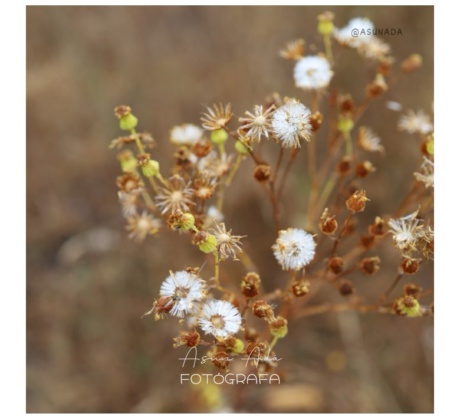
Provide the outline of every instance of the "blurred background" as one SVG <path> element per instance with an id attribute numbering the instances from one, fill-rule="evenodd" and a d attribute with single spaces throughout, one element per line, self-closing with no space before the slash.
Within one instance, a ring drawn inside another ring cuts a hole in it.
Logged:
<path id="1" fill-rule="evenodd" d="M 300 38 L 321 48 L 321 40 L 316 33 L 316 16 L 326 9 L 317 7 L 55 7 L 27 6 L 27 412 L 202 412 L 206 411 L 283 412 L 433 412 L 433 319 L 408 319 L 386 315 L 348 313 L 319 315 L 290 323 L 289 335 L 276 346 L 283 377 L 283 386 L 237 386 L 217 389 L 179 385 L 179 375 L 182 371 L 177 357 L 184 357 L 185 349 L 172 350 L 172 339 L 179 329 L 173 319 L 156 322 L 150 317 L 140 318 L 150 307 L 169 269 L 179 270 L 188 265 L 200 266 L 204 258 L 189 245 L 189 237 L 164 234 L 140 244 L 127 240 L 114 181 L 120 170 L 115 151 L 107 149 L 111 140 L 121 135 L 112 109 L 118 104 L 129 104 L 140 121 L 139 129 L 151 132 L 158 143 L 154 156 L 166 169 L 172 161 L 168 130 L 180 123 L 198 123 L 205 104 L 231 102 L 238 117 L 274 91 L 307 101 L 309 96 L 293 87 L 292 63 L 280 58 L 278 52 L 289 41 Z M 400 60 L 415 52 L 423 55 L 423 69 L 404 79 L 369 111 L 363 121 L 378 133 L 387 151 L 385 158 L 375 158 L 377 168 L 385 163 L 386 171 L 377 172 L 365 185 L 371 199 L 368 217 L 392 213 L 408 190 L 420 160 L 416 139 L 396 130 L 398 115 L 384 107 L 384 100 L 398 101 L 406 109 L 423 109 L 431 114 L 433 99 L 433 7 L 329 7 L 336 14 L 335 22 L 340 28 L 355 16 L 369 17 L 378 28 L 401 28 L 403 35 L 382 37 L 391 45 L 395 59 Z M 244 247 L 252 256 L 268 292 L 278 286 L 282 275 L 269 250 L 277 235 L 270 224 L 270 208 L 256 182 L 251 180 L 252 165 L 246 160 L 225 202 L 226 222 L 235 234 L 247 235 Z M 354 51 L 343 51 L 332 84 L 360 101 L 371 74 Z M 374 300 L 391 282 L 400 259 L 389 239 L 379 255 L 389 267 L 371 278 L 356 278 L 357 291 Z M 302 224 L 302 170 L 307 156 L 297 160 L 284 200 L 283 224 Z M 227 262 L 223 281 L 237 285 L 245 270 L 237 263 Z M 433 285 L 432 264 L 428 264 L 413 280 L 428 289 Z M 336 291 L 326 289 L 316 301 L 344 301 Z M 212 275 L 209 263 L 203 275 Z"/>

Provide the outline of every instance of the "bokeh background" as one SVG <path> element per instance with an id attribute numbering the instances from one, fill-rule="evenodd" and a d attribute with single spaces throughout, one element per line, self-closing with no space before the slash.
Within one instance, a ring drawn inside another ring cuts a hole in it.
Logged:
<path id="1" fill-rule="evenodd" d="M 172 160 L 168 134 L 172 126 L 185 122 L 198 123 L 204 105 L 231 101 L 236 115 L 241 115 L 273 91 L 307 100 L 308 96 L 293 86 L 292 65 L 277 54 L 290 39 L 305 38 L 307 46 L 322 44 L 316 32 L 316 16 L 325 9 L 312 7 L 57 7 L 28 6 L 27 11 L 27 412 L 196 412 L 208 411 L 291 412 L 433 412 L 433 320 L 350 313 L 320 315 L 291 323 L 289 335 L 277 345 L 278 356 L 282 357 L 283 385 L 222 387 L 219 401 L 211 408 L 213 395 L 219 391 L 179 384 L 181 348 L 172 352 L 172 338 L 178 330 L 172 319 L 158 322 L 140 316 L 149 309 L 168 270 L 203 264 L 203 257 L 190 247 L 188 237 L 164 234 L 141 244 L 127 240 L 114 182 L 119 170 L 114 151 L 107 149 L 111 139 L 121 135 L 112 109 L 118 104 L 130 104 L 143 130 L 151 131 L 158 144 L 154 154 L 165 169 Z M 433 7 L 373 7 L 329 7 L 335 13 L 337 26 L 344 26 L 352 16 L 367 16 L 380 28 L 401 28 L 403 36 L 385 37 L 398 61 L 415 52 L 423 54 L 424 67 L 385 95 L 363 120 L 381 136 L 388 153 L 374 163 L 387 169 L 376 173 L 366 188 L 371 198 L 369 216 L 390 213 L 400 203 L 420 160 L 415 139 L 396 130 L 397 114 L 384 107 L 384 100 L 395 100 L 407 108 L 433 110 Z M 258 185 L 252 179 L 250 161 L 245 163 L 225 204 L 227 225 L 237 234 L 246 234 L 245 249 L 251 253 L 268 291 L 276 287 L 282 276 L 269 249 L 276 236 L 270 223 L 270 209 Z M 344 51 L 332 85 L 352 94 L 359 101 L 370 74 L 354 51 Z M 393 279 L 399 256 L 389 243 L 380 253 L 384 268 L 375 277 L 356 280 L 357 289 L 374 300 Z M 304 164 L 299 158 L 284 201 L 283 224 L 302 223 L 302 190 Z M 237 284 L 244 271 L 237 263 L 226 263 L 226 282 Z M 432 287 L 432 266 L 427 265 L 415 280 L 425 288 Z M 343 301 L 335 290 L 325 290 L 316 300 Z"/>

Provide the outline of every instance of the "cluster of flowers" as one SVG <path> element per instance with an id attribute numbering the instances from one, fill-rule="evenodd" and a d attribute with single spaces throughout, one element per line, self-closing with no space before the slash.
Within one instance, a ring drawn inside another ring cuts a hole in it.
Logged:
<path id="1" fill-rule="evenodd" d="M 280 299 L 286 304 L 309 293 L 310 280 L 327 280 L 336 284 L 341 296 L 354 294 L 353 282 L 342 277 L 358 270 L 372 276 L 379 268 L 379 256 L 360 258 L 390 232 L 395 247 L 402 256 L 397 277 L 379 304 L 366 309 L 409 316 L 431 315 L 434 310 L 418 303 L 422 289 L 413 283 L 404 286 L 402 296 L 387 305 L 386 298 L 403 276 L 415 274 L 421 262 L 433 259 L 434 235 L 429 218 L 425 217 L 432 209 L 432 190 L 434 186 L 434 139 L 432 122 L 423 111 L 409 111 L 399 118 L 399 130 L 420 136 L 421 168 L 414 175 L 414 188 L 394 215 L 386 220 L 378 216 L 368 228 L 368 234 L 360 237 L 357 246 L 345 253 L 339 249 L 343 240 L 356 232 L 356 216 L 365 210 L 368 199 L 365 190 L 355 185 L 377 170 L 371 161 L 359 159 L 361 153 L 385 153 L 381 140 L 369 127 L 362 126 L 353 131 L 361 117 L 373 100 L 386 93 L 394 62 L 390 47 L 372 34 L 373 24 L 368 19 L 354 18 L 343 29 L 335 28 L 333 13 L 326 12 L 318 17 L 318 32 L 323 36 L 325 53 L 305 55 L 303 40 L 292 41 L 280 52 L 281 56 L 294 62 L 293 75 L 296 87 L 312 92 L 310 108 L 296 98 L 282 98 L 274 93 L 239 118 L 235 129 L 229 128 L 235 119 L 230 105 L 214 104 L 203 113 L 201 126 L 185 124 L 172 127 L 169 140 L 175 146 L 174 161 L 170 177 L 163 177 L 159 162 L 151 157 L 150 151 L 156 143 L 150 134 L 136 131 L 137 121 L 129 106 L 119 106 L 114 110 L 122 128 L 130 134 L 113 140 L 110 147 L 122 149 L 118 155 L 123 174 L 117 178 L 118 193 L 130 238 L 141 241 L 163 228 L 189 234 L 193 245 L 214 258 L 214 276 L 205 282 L 196 268 L 173 272 L 162 282 L 159 295 L 149 313 L 160 319 L 166 314 L 177 317 L 188 328 L 175 338 L 175 346 L 212 345 L 216 355 L 251 353 L 255 345 L 269 356 L 277 340 L 287 334 L 287 319 L 275 314 L 268 295 L 260 297 L 261 278 L 256 272 L 248 272 L 240 284 L 241 297 L 219 283 L 219 264 L 225 260 L 247 259 L 241 240 L 245 237 L 234 235 L 224 224 L 223 204 L 226 189 L 230 186 L 243 160 L 250 159 L 254 164 L 254 179 L 261 184 L 272 206 L 274 223 L 279 233 L 271 250 L 281 269 L 288 272 L 288 287 L 271 294 L 271 299 Z M 280 206 L 282 193 L 290 170 L 303 144 L 308 144 L 310 188 L 306 228 L 280 228 Z M 356 105 L 351 95 L 327 91 L 334 75 L 333 40 L 338 48 L 352 48 L 366 61 L 374 65 L 375 77 L 366 85 L 363 103 Z M 329 95 L 330 114 L 328 155 L 318 159 L 314 147 L 317 134 L 323 126 L 323 114 L 319 111 L 321 99 Z M 276 165 L 269 165 L 257 144 L 268 141 L 278 145 L 279 155 Z M 272 338 L 270 343 L 249 325 L 249 313 L 266 321 Z M 413 54 L 399 64 L 401 74 L 410 74 L 422 66 L 421 56 Z M 332 248 L 318 254 L 318 235 L 332 239 Z M 212 342 L 203 341 L 197 328 L 216 339 Z M 339 308 L 363 310 L 358 300 L 348 306 Z M 402 217 L 407 207 L 419 203 L 416 211 Z M 399 103 L 387 102 L 388 109 L 401 111 Z M 353 37 L 353 28 L 364 30 L 365 36 Z M 296 317 L 323 310 L 307 308 Z M 215 362 L 217 368 L 226 369 L 229 363 Z M 347 214 L 340 226 L 339 214 L 346 209 Z M 233 154 L 228 152 L 228 141 L 233 138 Z M 285 149 L 290 149 L 289 161 L 283 160 Z M 305 267 L 317 265 L 307 276 Z M 335 202 L 335 206 L 332 212 L 325 206 Z M 242 330 L 244 341 L 235 337 Z M 317 161 L 324 165 L 317 170 Z M 335 310 L 330 304 L 326 309 Z"/>

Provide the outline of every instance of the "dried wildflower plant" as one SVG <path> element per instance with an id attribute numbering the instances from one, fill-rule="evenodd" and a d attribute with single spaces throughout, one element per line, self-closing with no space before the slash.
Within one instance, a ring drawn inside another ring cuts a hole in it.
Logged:
<path id="1" fill-rule="evenodd" d="M 117 178 L 118 195 L 130 238 L 141 242 L 163 231 L 188 235 L 191 247 L 196 247 L 202 254 L 200 261 L 181 261 L 179 271 L 159 274 L 162 285 L 149 313 L 156 319 L 179 318 L 180 333 L 172 341 L 172 346 L 204 346 L 211 355 L 247 355 L 257 347 L 269 359 L 279 338 L 289 339 L 288 323 L 318 313 L 345 311 L 372 312 L 410 317 L 432 316 L 432 290 L 422 293 L 416 277 L 422 263 L 428 264 L 434 257 L 433 206 L 434 174 L 434 140 L 432 118 L 422 110 L 404 112 L 394 124 L 403 136 L 412 135 L 420 142 L 419 147 L 414 142 L 414 153 L 419 153 L 419 164 L 413 168 L 412 188 L 388 214 L 370 214 L 374 191 L 367 183 L 375 171 L 393 171 L 392 165 L 385 162 L 385 139 L 360 121 L 362 116 L 378 104 L 373 103 L 404 75 L 409 75 L 421 66 L 422 58 L 415 53 L 397 65 L 389 46 L 372 34 L 373 23 L 365 18 L 355 18 L 342 28 L 336 28 L 333 13 L 325 12 L 318 17 L 318 30 L 323 40 L 315 55 L 305 55 L 305 41 L 290 41 L 279 55 L 293 62 L 293 83 L 299 89 L 298 98 L 283 98 L 278 94 L 272 94 L 236 118 L 230 104 L 214 104 L 204 109 L 200 125 L 187 123 L 173 126 L 168 137 L 174 148 L 173 165 L 167 170 L 155 158 L 155 147 L 162 147 L 150 134 L 135 131 L 138 121 L 128 105 L 115 108 L 120 127 L 129 134 L 112 141 L 109 147 L 117 149 L 122 174 Z M 235 231 L 225 221 L 225 197 L 242 165 L 252 165 L 255 184 L 259 184 L 272 210 L 273 224 L 273 243 L 263 252 L 279 264 L 279 271 L 273 274 L 279 287 L 268 291 L 248 252 L 245 232 Z M 304 226 L 291 226 L 282 221 L 282 197 L 294 162 L 304 155 L 309 183 Z M 346 91 L 331 88 L 338 66 L 338 50 L 357 55 L 372 74 L 367 84 L 362 86 L 363 100 L 357 103 Z M 383 267 L 378 248 L 381 243 L 392 244 L 396 261 L 393 267 L 384 267 L 395 272 L 378 296 L 360 296 L 359 277 L 375 278 Z M 336 285 L 336 299 L 318 304 L 310 304 L 311 290 L 327 283 Z M 247 274 L 239 280 L 221 274 L 228 264 L 242 264 Z M 182 269 L 189 265 L 202 266 L 205 260 L 211 261 L 213 274 L 205 277 L 196 269 Z M 264 143 L 271 143 L 271 148 L 277 148 L 278 157 L 273 162 L 265 153 Z M 402 294 L 395 295 L 396 286 L 409 274 L 412 282 L 403 287 Z M 216 369 L 231 369 L 231 363 L 216 357 Z M 276 367 L 268 362 L 257 365 L 260 372 Z M 319 135 L 328 141 L 327 147 L 316 148 Z M 354 27 L 363 32 L 361 37 L 350 36 Z M 363 222 L 365 213 L 375 221 L 369 225 Z"/>

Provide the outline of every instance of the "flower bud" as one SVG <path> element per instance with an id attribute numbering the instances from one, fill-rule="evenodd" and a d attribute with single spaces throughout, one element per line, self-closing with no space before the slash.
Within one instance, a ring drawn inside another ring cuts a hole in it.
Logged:
<path id="1" fill-rule="evenodd" d="M 361 191 L 357 191 L 351 195 L 351 197 L 346 200 L 346 205 L 349 211 L 353 213 L 363 211 L 365 208 L 365 203 L 370 200 L 366 197 L 366 194 L 364 190 L 359 190 Z"/>
<path id="2" fill-rule="evenodd" d="M 235 149 L 239 154 L 243 155 L 247 155 L 249 152 L 248 146 L 246 146 L 246 144 L 243 140 L 239 139 L 241 140 L 236 141 L 234 145 Z"/>
<path id="3" fill-rule="evenodd" d="M 350 133 L 354 126 L 354 124 L 353 119 L 347 116 L 341 115 L 340 114 L 337 123 L 337 128 L 339 132 L 344 133 Z"/>
<path id="4" fill-rule="evenodd" d="M 331 12 L 327 11 L 317 16 L 318 22 L 318 33 L 324 36 L 326 36 L 331 35 L 334 31 L 334 23 L 333 25 L 334 14 Z"/>
<path id="5" fill-rule="evenodd" d="M 269 304 L 265 301 L 261 300 L 255 301 L 252 307 L 253 314 L 257 317 L 262 318 L 269 320 L 273 319 L 274 318 L 274 314 L 273 310 Z"/>
<path id="6" fill-rule="evenodd" d="M 277 318 L 269 323 L 270 331 L 270 332 L 274 337 L 281 338 L 285 337 L 288 332 L 288 326 L 287 328 L 288 323 L 286 319 L 280 316 L 277 317 Z"/>
<path id="7" fill-rule="evenodd" d="M 231 336 L 231 337 L 226 338 L 222 343 L 225 347 L 227 351 L 236 354 L 240 354 L 244 349 L 244 342 L 240 339 Z"/>
<path id="8" fill-rule="evenodd" d="M 249 298 L 256 297 L 259 292 L 260 283 L 261 283 L 260 277 L 257 273 L 253 272 L 250 272 L 246 274 L 241 283 L 241 293 L 245 296 Z"/>
<path id="9" fill-rule="evenodd" d="M 201 232 L 196 233 L 194 237 L 192 242 L 199 247 L 200 251 L 204 252 L 205 253 L 212 253 L 216 251 L 217 247 L 217 240 L 215 236 L 208 233 L 204 231 L 199 231 Z"/>
<path id="10" fill-rule="evenodd" d="M 169 216 L 167 221 L 169 229 L 176 230 L 186 231 L 191 230 L 195 230 L 195 220 L 194 216 L 190 213 L 184 213 L 180 210 L 177 210 Z"/>
<path id="11" fill-rule="evenodd" d="M 116 107 L 114 111 L 115 115 L 119 119 L 120 129 L 129 131 L 133 129 L 137 126 L 138 120 L 132 113 L 131 115 L 131 108 L 128 106 L 123 105 Z"/>
<path id="12" fill-rule="evenodd" d="M 340 98 L 339 108 L 341 113 L 345 115 L 349 114 L 353 114 L 353 113 L 355 109 L 355 105 L 351 95 L 347 94 Z"/>
<path id="13" fill-rule="evenodd" d="M 116 184 L 120 190 L 125 192 L 128 193 L 141 189 L 144 185 L 139 176 L 132 173 L 125 173 L 124 175 L 120 176 L 118 176 L 116 180 Z"/>
<path id="14" fill-rule="evenodd" d="M 159 175 L 160 171 L 160 167 L 158 162 L 154 160 L 149 160 L 148 162 L 141 167 L 143 175 L 147 177 L 156 177 Z"/>
<path id="15" fill-rule="evenodd" d="M 228 133 L 225 129 L 221 128 L 221 129 L 214 130 L 212 131 L 210 136 L 211 140 L 211 142 L 217 145 L 223 144 L 227 141 L 228 137 Z"/>
<path id="16" fill-rule="evenodd" d="M 122 171 L 125 173 L 130 173 L 134 172 L 137 166 L 137 161 L 130 150 L 125 150 L 119 153 L 118 153 L 117 157 L 120 162 Z"/>
<path id="17" fill-rule="evenodd" d="M 395 310 L 396 314 L 404 316 L 412 317 L 416 317 L 421 315 L 420 306 L 418 301 L 414 297 L 410 296 L 406 296 L 398 299 L 394 301 L 393 306 L 394 311 Z"/>

